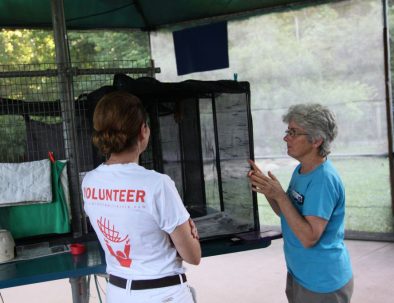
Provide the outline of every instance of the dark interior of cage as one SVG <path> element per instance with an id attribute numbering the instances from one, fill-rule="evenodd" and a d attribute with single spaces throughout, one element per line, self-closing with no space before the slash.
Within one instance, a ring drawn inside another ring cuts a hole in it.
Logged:
<path id="1" fill-rule="evenodd" d="M 113 85 L 105 85 L 85 94 L 80 95 L 75 102 L 75 111 L 73 126 L 76 130 L 74 140 L 79 183 L 85 172 L 101 164 L 106 159 L 91 145 L 92 119 L 94 107 L 103 95 L 114 90 L 125 90 L 139 97 L 144 105 L 149 115 L 151 131 L 149 146 L 140 158 L 140 165 L 167 174 L 173 179 L 186 208 L 195 222 L 202 240 L 231 236 L 240 233 L 259 230 L 259 225 L 256 194 L 252 193 L 246 176 L 249 169 L 248 159 L 253 159 L 253 138 L 250 105 L 250 92 L 248 83 L 228 80 L 214 81 L 204 81 L 190 80 L 174 83 L 164 83 L 148 77 L 133 79 L 123 74 L 114 75 Z M 29 102 L 2 98 L 1 103 L 1 113 L 22 112 L 26 131 L 26 151 L 24 157 L 19 162 L 46 159 L 50 150 L 57 159 L 67 159 L 67 143 L 64 139 L 64 123 L 60 121 L 50 123 L 30 118 L 39 114 L 55 117 L 60 115 L 61 109 L 60 102 Z M 80 228 L 80 224 L 73 224 L 73 220 L 78 220 L 72 208 L 80 208 L 82 200 L 70 201 L 70 232 L 75 232 L 74 228 Z M 17 217 L 6 218 L 8 209 L 23 206 L 1 207 L 0 218 L 0 227 L 7 228 L 6 220 L 10 224 L 19 224 L 11 221 Z M 41 110 L 49 103 L 51 110 Z M 70 190 L 74 190 L 73 184 L 69 182 Z"/>

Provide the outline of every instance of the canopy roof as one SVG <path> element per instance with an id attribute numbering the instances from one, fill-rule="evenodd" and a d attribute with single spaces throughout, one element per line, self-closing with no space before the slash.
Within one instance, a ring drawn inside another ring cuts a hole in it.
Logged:
<path id="1" fill-rule="evenodd" d="M 261 13 L 262 11 L 283 8 L 283 6 L 304 4 L 309 2 L 314 4 L 328 1 L 284 0 L 63 0 L 67 29 L 94 29 L 107 28 L 142 29 L 151 30 L 168 25 L 213 18 L 222 18 L 229 19 L 241 15 Z M 0 28 L 52 28 L 51 5 L 51 0 L 0 0 Z"/>

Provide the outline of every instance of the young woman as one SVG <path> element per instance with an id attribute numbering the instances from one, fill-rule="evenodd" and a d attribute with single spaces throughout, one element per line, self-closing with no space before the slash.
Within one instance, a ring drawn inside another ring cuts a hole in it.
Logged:
<path id="1" fill-rule="evenodd" d="M 107 286 L 107 303 L 158 302 L 184 303 L 193 302 L 191 288 L 187 285 L 182 260 L 198 266 L 202 255 L 196 228 L 184 206 L 173 182 L 168 176 L 152 170 L 148 170 L 138 164 L 139 156 L 147 147 L 150 135 L 150 129 L 147 123 L 147 114 L 138 98 L 126 92 L 117 91 L 105 95 L 98 103 L 95 109 L 93 120 L 94 131 L 93 142 L 103 155 L 107 156 L 107 161 L 85 175 L 82 185 L 85 210 L 105 252 L 109 282 Z"/>

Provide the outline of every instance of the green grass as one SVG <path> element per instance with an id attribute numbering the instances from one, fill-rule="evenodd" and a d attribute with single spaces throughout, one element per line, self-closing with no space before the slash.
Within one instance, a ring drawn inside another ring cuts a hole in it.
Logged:
<path id="1" fill-rule="evenodd" d="M 388 159 L 384 158 L 355 157 L 353 158 L 331 159 L 340 173 L 345 186 L 346 194 L 346 229 L 355 231 L 393 233 L 394 231 L 394 220 L 391 209 L 391 200 Z M 283 159 L 279 160 L 273 160 L 257 161 L 261 168 L 266 171 L 265 167 L 273 172 L 281 182 L 284 189 L 286 189 L 296 163 L 288 159 Z M 265 225 L 280 225 L 279 218 L 273 213 L 263 195 L 258 195 L 259 214 L 260 218 L 260 224 Z"/>

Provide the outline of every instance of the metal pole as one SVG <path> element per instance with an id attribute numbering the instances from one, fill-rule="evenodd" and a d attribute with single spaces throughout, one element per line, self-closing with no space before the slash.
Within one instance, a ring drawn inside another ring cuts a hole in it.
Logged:
<path id="1" fill-rule="evenodd" d="M 73 83 L 72 72 L 65 21 L 63 0 L 51 0 L 52 19 L 54 35 L 59 85 L 61 110 L 63 123 L 63 136 L 65 148 L 65 154 L 68 161 L 68 165 L 70 180 L 70 194 L 72 201 L 71 211 L 72 215 L 72 228 L 74 237 L 78 237 L 82 235 L 82 222 L 83 216 L 81 206 L 81 201 L 78 162 L 78 150 L 76 144 L 77 140 L 75 122 L 75 103 L 73 93 Z"/>
<path id="2" fill-rule="evenodd" d="M 216 166 L 218 181 L 218 189 L 219 195 L 220 209 L 222 212 L 225 211 L 224 202 L 223 192 L 222 179 L 221 163 L 219 143 L 218 124 L 217 118 L 216 103 L 216 98 L 214 94 L 211 95 L 212 105 L 213 124 L 214 132 L 215 148 Z"/>
<path id="3" fill-rule="evenodd" d="M 394 165 L 393 142 L 393 119 L 392 96 L 391 78 L 390 59 L 390 44 L 389 46 L 390 37 L 388 27 L 388 0 L 383 0 L 383 35 L 384 57 L 385 86 L 386 98 L 386 109 L 387 119 L 388 141 L 388 153 L 390 172 L 391 195 L 392 207 L 392 213 L 394 216 L 394 191 L 393 187 L 394 183 Z"/>
<path id="4" fill-rule="evenodd" d="M 68 42 L 65 23 L 63 0 L 51 0 L 52 19 L 54 35 L 56 55 L 56 60 L 59 84 L 61 113 L 63 122 L 63 136 L 65 148 L 65 154 L 68 161 L 68 165 L 70 180 L 70 194 L 72 201 L 72 205 L 71 209 L 72 215 L 72 228 L 74 237 L 82 236 L 82 223 L 81 198 L 79 185 L 78 154 L 76 143 L 75 110 L 75 105 L 73 93 L 73 84 L 71 63 L 68 46 Z M 88 303 L 89 299 L 88 292 L 87 277 L 78 277 L 76 278 L 70 278 L 70 282 L 72 290 L 72 295 L 73 303 Z"/>
<path id="5" fill-rule="evenodd" d="M 82 277 L 78 277 L 70 278 L 69 281 L 71 285 L 72 291 L 72 302 L 75 303 L 88 303 L 89 301 L 89 289 L 88 285 L 89 279 L 85 276 L 80 276 Z"/>

